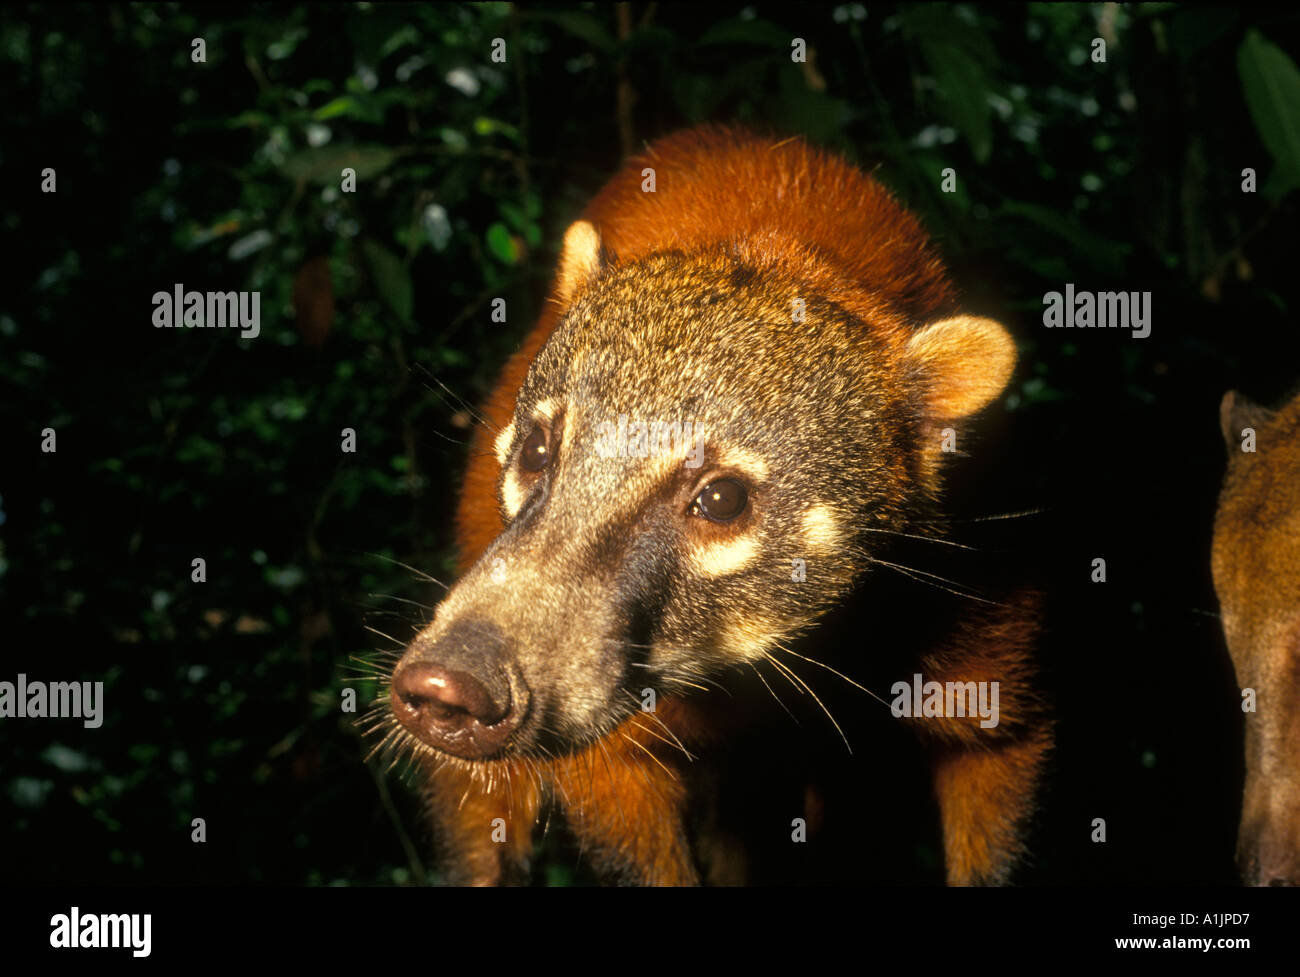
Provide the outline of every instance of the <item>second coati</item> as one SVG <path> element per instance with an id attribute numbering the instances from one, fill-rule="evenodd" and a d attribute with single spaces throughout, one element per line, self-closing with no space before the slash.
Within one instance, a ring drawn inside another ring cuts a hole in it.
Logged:
<path id="1" fill-rule="evenodd" d="M 1004 883 L 1020 857 L 1051 730 L 1032 679 L 1036 613 L 1030 596 L 1009 592 L 980 600 L 896 555 L 900 543 L 941 540 L 940 469 L 965 420 L 995 399 L 1012 376 L 1016 346 L 999 323 L 958 312 L 955 293 L 919 225 L 879 184 L 845 161 L 796 139 L 776 140 L 739 129 L 707 125 L 662 138 L 624 166 L 568 230 L 550 302 L 489 398 L 457 514 L 462 573 L 392 671 L 386 742 L 418 759 L 447 879 L 479 885 L 525 880 L 536 836 L 555 810 L 602 881 L 638 884 L 744 883 L 763 859 L 753 844 L 792 847 L 822 822 L 824 788 L 811 784 L 773 815 L 760 799 L 815 770 L 863 716 L 913 724 L 928 749 L 950 883 Z M 815 728 L 780 713 L 776 686 L 808 703 L 833 686 L 853 705 Z M 822 619 L 850 606 L 870 608 L 833 642 L 820 640 Z M 911 699 L 915 683 L 917 718 L 891 719 L 889 702 Z M 855 843 L 870 849 L 870 812 L 859 810 Z M 975 715 L 977 698 L 992 689 L 993 720 Z M 764 752 L 750 762 L 739 759 L 752 736 Z M 888 782 L 863 795 L 887 805 Z"/>
<path id="2" fill-rule="evenodd" d="M 1273 412 L 1231 391 L 1224 396 L 1220 410 L 1221 429 L 1230 455 L 1214 525 L 1212 566 L 1226 640 L 1239 687 L 1254 690 L 1254 708 L 1246 712 L 1245 751 L 1246 775 L 1236 861 L 1246 884 L 1300 885 L 1300 394 Z"/>

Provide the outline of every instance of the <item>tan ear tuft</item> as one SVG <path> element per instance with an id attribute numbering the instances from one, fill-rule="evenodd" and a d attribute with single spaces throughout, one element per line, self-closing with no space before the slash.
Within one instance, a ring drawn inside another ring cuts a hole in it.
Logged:
<path id="1" fill-rule="evenodd" d="M 1220 427 L 1230 455 L 1239 449 L 1242 429 L 1249 427 L 1257 430 L 1272 419 L 1274 412 L 1267 408 L 1252 401 L 1234 390 L 1229 390 L 1222 398 L 1220 406 Z"/>
<path id="2" fill-rule="evenodd" d="M 599 234 L 592 224 L 584 220 L 578 220 L 571 225 L 565 233 L 556 284 L 556 292 L 561 302 L 567 305 L 579 288 L 600 271 L 602 262 L 601 255 L 601 242 Z"/>
<path id="3" fill-rule="evenodd" d="M 920 330 L 909 340 L 909 354 L 920 364 L 928 379 L 928 414 L 935 419 L 954 419 L 967 416 L 989 404 L 1002 392 L 1011 376 L 1018 356 L 1014 342 L 1002 325 L 990 319 L 972 316 L 958 316 L 934 323 Z"/>

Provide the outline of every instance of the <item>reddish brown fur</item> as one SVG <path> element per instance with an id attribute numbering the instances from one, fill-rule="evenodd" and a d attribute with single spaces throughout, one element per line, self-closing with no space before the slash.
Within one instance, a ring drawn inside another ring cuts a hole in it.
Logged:
<path id="1" fill-rule="evenodd" d="M 880 186 L 846 163 L 798 140 L 772 141 L 756 152 L 753 138 L 711 126 L 671 135 L 626 164 L 580 215 L 596 226 L 606 247 L 621 261 L 671 249 L 749 238 L 746 247 L 801 270 L 822 292 L 877 327 L 899 350 L 914 327 L 953 313 L 955 296 L 920 227 Z M 477 827 L 444 840 L 473 864 L 471 881 L 490 884 L 506 880 L 527 855 L 529 831 L 539 808 L 551 796 L 561 804 L 584 847 L 618 850 L 648 878 L 662 883 L 693 883 L 699 879 L 680 827 L 683 789 L 673 775 L 682 757 L 662 745 L 663 732 L 633 718 L 593 747 L 560 761 L 497 761 L 511 766 L 511 798 L 490 796 L 457 767 L 443 767 L 432 786 L 436 813 Z M 1020 738 L 1023 717 L 1036 714 L 1037 704 L 1012 694 L 1002 702 L 1003 727 L 987 737 L 974 721 L 951 720 L 936 730 L 935 784 L 941 807 L 950 882 L 997 881 L 1030 808 L 1040 761 L 1051 740 L 1044 726 Z M 491 448 L 494 433 L 509 423 L 523 377 L 563 311 L 554 293 L 538 322 L 509 361 L 483 410 L 489 426 L 478 431 L 457 514 L 460 568 L 467 569 L 503 529 L 495 492 L 501 468 Z M 1035 610 L 1015 603 L 966 630 L 922 666 L 927 679 L 998 680 L 1005 685 L 1026 672 Z M 717 701 L 709 695 L 683 700 L 661 698 L 657 716 L 688 746 L 724 734 Z M 510 818 L 511 846 L 494 846 L 477 826 L 496 815 Z M 642 169 L 655 168 L 658 193 L 642 192 Z M 883 239 L 901 246 L 863 248 L 862 241 Z M 768 231 L 774 221 L 787 233 Z"/>
<path id="2" fill-rule="evenodd" d="M 1052 744 L 1050 725 L 1043 720 L 1044 704 L 1036 697 L 1030 658 L 1039 618 L 1038 595 L 1025 591 L 960 629 L 951 644 L 924 659 L 922 673 L 928 681 L 998 681 L 1001 689 L 1001 722 L 996 730 L 980 729 L 976 719 L 936 719 L 920 729 L 936 741 L 934 752 L 935 793 L 939 801 L 949 880 L 1006 881 L 999 871 L 992 869 L 1006 852 L 1024 855 L 1019 835 L 1032 810 L 1039 770 Z"/>
<path id="3" fill-rule="evenodd" d="M 1257 692 L 1257 711 L 1246 715 L 1246 779 L 1238 844 L 1238 861 L 1244 880 L 1253 884 L 1300 884 L 1300 395 L 1273 413 L 1229 392 L 1221 405 L 1221 422 L 1230 457 L 1215 523 L 1212 564 L 1215 586 L 1220 602 L 1225 635 L 1239 685 Z M 1242 431 L 1248 427 L 1256 431 L 1256 451 L 1241 451 Z"/>

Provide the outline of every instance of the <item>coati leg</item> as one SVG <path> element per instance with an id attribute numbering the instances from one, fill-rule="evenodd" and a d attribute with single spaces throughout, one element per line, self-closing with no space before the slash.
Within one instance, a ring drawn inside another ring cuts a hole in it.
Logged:
<path id="1" fill-rule="evenodd" d="M 682 824 L 686 794 L 682 774 L 674 768 L 672 756 L 658 757 L 659 750 L 645 742 L 650 739 L 634 717 L 598 743 L 577 754 L 555 762 L 556 798 L 565 812 L 567 822 L 582 847 L 583 855 L 601 878 L 615 883 L 641 885 L 695 885 L 700 882 Z"/>
<path id="2" fill-rule="evenodd" d="M 1050 735 L 1043 733 L 1033 738 L 1010 740 L 967 749 L 942 749 L 934 757 L 934 786 L 940 808 L 947 878 L 949 885 L 1006 884 L 1015 865 L 1024 853 L 1022 836 L 1032 810 L 1044 757 L 1050 746 Z"/>
<path id="3" fill-rule="evenodd" d="M 919 720 L 918 731 L 931 747 L 934 789 L 940 809 L 948 883 L 953 885 L 1006 884 L 1016 864 L 1025 853 L 1024 838 L 1053 736 L 1044 703 L 1037 692 L 1031 653 L 1040 616 L 1038 594 L 1020 590 L 992 609 L 966 619 L 956 630 L 953 640 L 942 652 L 923 658 L 921 668 L 925 680 L 942 683 L 986 683 L 997 690 L 997 725 L 984 729 L 978 717 L 936 717 Z"/>
<path id="4" fill-rule="evenodd" d="M 474 775 L 462 764 L 445 762 L 430 771 L 426 781 L 428 803 L 438 850 L 443 859 L 442 866 L 449 884 L 489 886 L 528 882 L 528 861 L 533 845 L 533 829 L 541 803 L 539 784 L 529 773 L 515 769 L 503 775 L 511 780 L 507 789 L 499 781 L 492 790 L 484 783 L 485 773 Z"/>

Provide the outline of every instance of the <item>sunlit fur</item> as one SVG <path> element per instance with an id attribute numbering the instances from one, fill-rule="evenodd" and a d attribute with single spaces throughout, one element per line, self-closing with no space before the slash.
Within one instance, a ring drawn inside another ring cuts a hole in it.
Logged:
<path id="1" fill-rule="evenodd" d="M 1222 424 L 1229 460 L 1214 525 L 1212 568 L 1227 643 L 1239 688 L 1255 690 L 1257 711 L 1245 713 L 1245 784 L 1236 860 L 1246 883 L 1300 885 L 1300 394 L 1273 412 L 1229 393 L 1222 406 Z M 1243 429 L 1255 431 L 1255 452 L 1242 451 Z"/>

